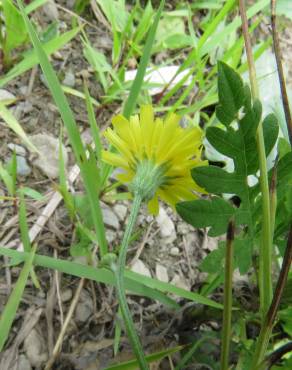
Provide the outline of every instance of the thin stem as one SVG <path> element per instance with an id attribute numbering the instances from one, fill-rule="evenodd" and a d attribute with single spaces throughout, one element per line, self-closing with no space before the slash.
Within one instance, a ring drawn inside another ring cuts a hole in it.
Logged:
<path id="1" fill-rule="evenodd" d="M 263 323 L 257 343 L 256 349 L 253 360 L 253 364 L 252 368 L 256 369 L 262 361 L 264 357 L 269 341 L 273 327 L 273 325 L 276 316 L 286 283 L 289 271 L 291 265 L 292 255 L 292 225 L 289 230 L 289 234 L 283 262 L 277 283 L 273 300 L 265 317 L 264 323 Z"/>
<path id="2" fill-rule="evenodd" d="M 280 302 L 287 279 L 292 259 L 292 226 L 290 226 L 289 235 L 281 269 L 277 282 L 274 295 L 273 300 L 267 313 L 257 342 L 255 354 L 253 360 L 253 368 L 258 369 L 266 368 L 266 361 L 263 362 L 264 357 L 269 341 Z M 292 130 L 291 113 L 289 105 L 281 59 L 281 53 L 276 27 L 276 14 L 275 10 L 276 6 L 276 0 L 271 0 L 271 16 L 273 36 L 274 48 L 280 84 L 283 106 L 285 113 L 286 122 L 291 146 L 292 146 Z"/>
<path id="3" fill-rule="evenodd" d="M 260 301 L 260 310 L 263 319 L 271 302 L 273 293 L 271 273 L 272 263 L 272 240 L 271 229 L 270 206 L 269 188 L 267 172 L 267 165 L 264 142 L 262 123 L 261 121 L 258 126 L 256 138 L 259 161 L 260 175 L 260 184 L 262 196 L 262 227 L 261 242 L 259 250 L 259 279 Z M 242 22 L 242 28 L 245 42 L 251 87 L 253 99 L 258 99 L 259 96 L 256 78 L 256 71 L 252 51 L 251 43 L 248 31 L 248 23 L 246 13 L 244 0 L 239 0 L 239 5 Z"/>
<path id="4" fill-rule="evenodd" d="M 126 299 L 124 279 L 124 274 L 126 262 L 127 249 L 130 241 L 131 236 L 138 214 L 141 204 L 143 198 L 139 195 L 135 195 L 132 208 L 129 219 L 122 242 L 119 254 L 118 263 L 117 267 L 115 271 L 117 292 L 121 311 L 126 329 L 129 338 L 133 349 L 139 363 L 141 370 L 148 370 L 149 368 L 144 354 L 143 349 L 136 331 Z"/>
<path id="5" fill-rule="evenodd" d="M 281 59 L 282 59 L 280 46 L 277 32 L 276 23 L 276 0 L 271 0 L 271 17 L 272 31 L 274 51 L 276 60 L 279 80 L 283 105 L 288 132 L 290 143 L 292 147 L 292 120 L 288 97 L 286 87 L 284 73 L 282 64 Z"/>
<path id="6" fill-rule="evenodd" d="M 228 225 L 226 244 L 225 267 L 224 295 L 223 325 L 222 330 L 222 337 L 221 360 L 221 370 L 226 370 L 228 369 L 231 332 L 232 305 L 232 287 L 233 265 L 233 260 L 234 248 L 233 244 L 234 240 L 234 231 L 235 227 L 233 219 Z"/>

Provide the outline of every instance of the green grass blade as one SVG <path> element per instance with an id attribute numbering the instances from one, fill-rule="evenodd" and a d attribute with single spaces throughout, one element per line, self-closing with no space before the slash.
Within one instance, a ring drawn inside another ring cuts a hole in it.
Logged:
<path id="1" fill-rule="evenodd" d="M 19 225 L 21 237 L 21 240 L 23 245 L 24 251 L 29 252 L 31 251 L 31 245 L 29 237 L 29 230 L 27 222 L 25 201 L 23 193 L 20 191 L 20 195 L 19 214 Z"/>
<path id="2" fill-rule="evenodd" d="M 38 58 L 35 51 L 31 51 L 24 54 L 24 59 L 14 66 L 4 77 L 0 79 L 0 88 L 18 76 L 22 74 L 33 67 L 38 64 Z M 46 43 L 42 46 L 47 55 L 49 55 L 53 53 L 61 48 L 65 45 L 73 38 L 78 34 L 82 27 L 77 27 L 53 39 Z"/>
<path id="3" fill-rule="evenodd" d="M 3 166 L 0 161 L 0 179 L 2 180 L 6 187 L 8 194 L 12 197 L 14 197 L 14 191 L 15 189 L 13 179 L 11 175 L 9 173 Z"/>
<path id="4" fill-rule="evenodd" d="M 185 346 L 178 346 L 173 348 L 154 353 L 146 356 L 147 362 L 149 363 L 161 360 L 167 356 L 169 356 L 177 352 L 182 350 Z M 132 360 L 115 365 L 106 368 L 105 370 L 136 370 L 138 365 L 138 364 L 137 360 Z"/>
<path id="5" fill-rule="evenodd" d="M 6 305 L 5 306 L 0 318 L 0 352 L 1 352 L 7 339 L 21 299 L 28 277 L 33 264 L 33 262 L 35 251 L 35 246 L 30 253 L 26 255 L 28 256 L 21 271 L 16 284 L 10 296 Z"/>
<path id="6" fill-rule="evenodd" d="M 171 301 L 173 306 L 175 305 L 174 301 L 164 295 L 163 293 L 171 293 L 177 296 L 215 308 L 222 309 L 222 305 L 201 295 L 175 286 L 169 283 L 167 283 L 135 273 L 131 271 L 125 271 L 125 281 L 126 289 L 140 295 L 159 300 L 161 302 L 170 305 Z M 57 270 L 61 272 L 111 285 L 115 285 L 115 277 L 111 271 L 103 268 L 96 268 L 69 261 L 54 258 L 40 255 L 35 255 L 34 264 L 43 267 Z M 0 248 L 0 254 L 20 260 L 25 260 L 29 254 L 1 247 Z"/>
<path id="7" fill-rule="evenodd" d="M 7 109 L 5 105 L 0 102 L 0 117 L 6 122 L 7 126 L 17 134 L 30 151 L 37 153 L 38 151 L 35 146 L 31 143 L 22 127 L 10 111 L 11 110 Z"/>
<path id="8" fill-rule="evenodd" d="M 47 0 L 35 0 L 31 2 L 25 7 L 25 13 L 28 14 L 29 14 L 46 3 L 49 1 Z"/>
<path id="9" fill-rule="evenodd" d="M 209 53 L 215 47 L 221 43 L 225 39 L 227 35 L 233 32 L 238 28 L 241 26 L 241 21 L 240 16 L 237 16 L 231 23 L 224 27 L 224 31 L 216 33 L 213 37 L 209 38 L 202 47 L 200 51 L 200 55 L 203 55 Z M 258 1 L 252 6 L 247 10 L 247 18 L 249 19 L 262 10 L 268 5 L 270 1 L 268 0 L 260 0 L 262 1 Z"/>
<path id="10" fill-rule="evenodd" d="M 91 132 L 95 146 L 95 150 L 96 156 L 99 162 L 101 159 L 101 151 L 102 147 L 100 139 L 100 133 L 99 128 L 97 124 L 94 111 L 93 106 L 87 85 L 85 83 L 84 88 L 86 101 L 86 105 L 88 114 L 88 118 L 90 126 Z"/>
<path id="11" fill-rule="evenodd" d="M 79 166 L 89 200 L 94 223 L 95 229 L 99 243 L 100 251 L 102 256 L 107 253 L 107 242 L 105 236 L 105 232 L 99 200 L 96 177 L 95 179 L 96 169 L 92 163 L 93 162 L 87 160 L 85 151 L 81 139 L 80 134 L 71 109 L 70 109 L 69 104 L 51 64 L 33 27 L 24 11 L 21 0 L 17 0 L 19 6 L 23 17 L 32 43 L 35 49 L 36 54 L 44 74 L 51 93 L 58 108 L 63 121 L 68 133 L 71 145 L 77 162 Z"/>
<path id="12" fill-rule="evenodd" d="M 164 7 L 165 0 L 162 0 L 159 7 L 152 25 L 147 36 L 143 52 L 137 72 L 136 76 L 131 87 L 130 93 L 124 107 L 123 111 L 123 115 L 127 118 L 129 118 L 133 111 L 136 105 L 136 102 L 142 86 L 145 74 L 150 58 L 151 54 L 151 50 L 153 45 L 158 24 L 162 11 Z"/>

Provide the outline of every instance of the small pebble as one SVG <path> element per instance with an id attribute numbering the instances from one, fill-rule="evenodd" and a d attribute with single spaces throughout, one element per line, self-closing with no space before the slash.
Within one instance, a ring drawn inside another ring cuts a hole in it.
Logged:
<path id="1" fill-rule="evenodd" d="M 19 145 L 12 143 L 10 143 L 6 146 L 13 152 L 15 151 L 16 154 L 20 156 L 25 157 L 26 153 L 26 152 L 25 148 Z"/>
<path id="2" fill-rule="evenodd" d="M 178 256 L 180 252 L 180 251 L 178 247 L 172 247 L 170 250 L 170 255 L 174 256 Z"/>
<path id="3" fill-rule="evenodd" d="M 25 355 L 24 354 L 20 354 L 19 358 L 18 359 L 17 370 L 32 370 L 32 368 L 29 361 Z"/>
<path id="4" fill-rule="evenodd" d="M 106 226 L 108 226 L 116 230 L 118 230 L 120 226 L 118 218 L 115 213 L 111 210 L 111 208 L 104 204 L 102 204 L 102 210 L 103 220 Z"/>
<path id="5" fill-rule="evenodd" d="M 155 270 L 157 279 L 163 282 L 168 282 L 169 280 L 167 269 L 166 267 L 158 263 L 157 262 Z"/>
<path id="6" fill-rule="evenodd" d="M 131 269 L 132 271 L 140 274 L 146 276 L 151 277 L 151 273 L 150 270 L 146 266 L 142 260 L 138 259 L 132 266 Z"/>
<path id="7" fill-rule="evenodd" d="M 17 168 L 17 174 L 24 177 L 27 176 L 31 173 L 31 169 L 28 164 L 25 158 L 21 156 L 16 156 Z"/>
<path id="8" fill-rule="evenodd" d="M 89 293 L 85 290 L 84 289 L 81 293 L 79 302 L 77 305 L 75 312 L 75 316 L 76 320 L 80 322 L 85 323 L 88 319 L 93 313 L 94 309 L 93 305 L 93 301 Z"/>
<path id="9" fill-rule="evenodd" d="M 50 178 L 57 178 L 59 173 L 59 139 L 47 134 L 38 134 L 30 136 L 29 135 L 29 139 L 32 143 L 38 150 L 40 154 L 35 160 L 34 158 L 33 164 L 37 167 L 46 175 Z M 65 167 L 66 167 L 68 160 L 67 150 L 62 143 L 63 158 Z"/>
<path id="10" fill-rule="evenodd" d="M 66 86 L 70 87 L 74 87 L 75 85 L 75 77 L 73 73 L 71 72 L 73 71 L 67 71 L 64 78 L 63 83 Z"/>
<path id="11" fill-rule="evenodd" d="M 69 289 L 65 289 L 62 293 L 61 291 L 61 301 L 64 303 L 70 300 L 71 300 L 71 299 L 73 295 L 72 290 L 68 288 Z"/>
<path id="12" fill-rule="evenodd" d="M 117 238 L 117 236 L 116 232 L 115 232 L 112 230 L 108 230 L 110 229 L 106 230 L 106 239 L 109 244 L 113 243 Z"/>
<path id="13" fill-rule="evenodd" d="M 124 221 L 126 217 L 127 213 L 127 207 L 125 205 L 121 204 L 115 204 L 113 208 L 120 221 Z"/>

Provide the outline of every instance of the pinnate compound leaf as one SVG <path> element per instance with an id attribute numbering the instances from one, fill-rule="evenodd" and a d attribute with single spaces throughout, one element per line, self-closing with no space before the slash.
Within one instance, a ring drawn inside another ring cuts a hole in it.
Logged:
<path id="1" fill-rule="evenodd" d="M 215 197 L 210 200 L 199 200 L 182 202 L 177 204 L 176 208 L 181 217 L 187 222 L 196 228 L 200 228 L 212 226 L 209 232 L 209 236 L 215 236 L 220 235 L 226 232 L 226 226 L 231 217 L 235 214 L 235 209 L 226 201 L 218 197 Z"/>
<path id="2" fill-rule="evenodd" d="M 231 174 L 220 167 L 212 166 L 196 167 L 191 171 L 194 181 L 209 193 L 217 195 L 228 194 L 237 195 L 240 199 L 240 207 L 236 208 L 226 201 L 217 197 L 213 197 L 209 200 L 197 200 L 177 204 L 177 210 L 183 219 L 195 227 L 210 227 L 209 236 L 217 236 L 226 232 L 228 222 L 233 215 L 236 225 L 243 225 L 247 226 L 240 237 L 235 240 L 235 263 L 241 273 L 245 273 L 251 264 L 252 246 L 252 241 L 260 227 L 260 216 L 257 199 L 260 194 L 259 185 L 249 186 L 249 175 L 256 176 L 259 167 L 256 136 L 258 127 L 261 120 L 262 110 L 261 103 L 257 100 L 252 103 L 249 87 L 244 85 L 239 75 L 226 64 L 219 62 L 218 67 L 218 85 L 219 105 L 216 111 L 217 117 L 225 127 L 208 127 L 206 137 L 209 142 L 217 151 L 233 160 L 234 170 Z M 268 115 L 263 122 L 266 156 L 270 153 L 276 143 L 278 135 L 278 126 L 276 116 Z M 219 250 L 211 253 L 207 260 L 202 266 L 206 270 L 213 271 L 215 265 L 219 265 L 221 256 L 223 261 L 224 257 Z M 279 172 L 282 177 L 289 178 L 288 167 L 281 159 L 279 166 Z M 288 157 L 287 162 L 291 162 Z"/>

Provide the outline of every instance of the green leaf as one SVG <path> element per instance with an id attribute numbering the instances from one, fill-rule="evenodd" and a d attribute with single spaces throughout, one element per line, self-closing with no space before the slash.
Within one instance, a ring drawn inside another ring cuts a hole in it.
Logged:
<path id="1" fill-rule="evenodd" d="M 99 190 L 96 181 L 98 172 L 96 164 L 90 155 L 88 160 L 75 119 L 66 97 L 64 94 L 56 74 L 52 66 L 49 61 L 48 57 L 39 40 L 38 36 L 24 11 L 21 0 L 17 0 L 19 6 L 23 17 L 32 43 L 35 49 L 37 57 L 45 76 L 48 85 L 55 102 L 59 110 L 59 112 L 66 128 L 75 157 L 78 164 L 88 197 L 94 222 L 95 230 L 99 243 L 101 256 L 107 254 L 107 244 L 103 220 L 99 200 Z"/>
<path id="2" fill-rule="evenodd" d="M 146 356 L 147 362 L 150 363 L 161 360 L 167 356 L 169 356 L 177 352 L 182 350 L 185 346 L 177 346 L 177 347 L 150 354 Z M 137 360 L 132 360 L 125 362 L 114 365 L 111 366 L 106 368 L 105 370 L 136 370 L 138 365 L 138 364 Z"/>
<path id="3" fill-rule="evenodd" d="M 30 51 L 23 54 L 24 59 L 14 66 L 4 77 L 0 79 L 0 87 L 2 87 L 9 82 L 18 76 L 22 74 L 33 67 L 38 64 L 38 59 L 37 55 L 35 51 Z M 78 34 L 82 27 L 77 27 L 63 34 L 44 44 L 43 45 L 44 50 L 48 56 L 61 48 L 69 42 L 73 38 Z"/>
<path id="4" fill-rule="evenodd" d="M 137 294 L 148 297 L 152 299 L 157 300 L 169 306 L 177 308 L 178 306 L 175 301 L 174 301 L 162 293 L 170 294 L 171 293 L 183 298 L 190 300 L 219 309 L 223 309 L 222 305 L 212 300 L 201 295 L 175 286 L 169 283 L 167 283 L 130 271 L 125 271 L 125 288 Z M 103 268 L 96 268 L 65 260 L 39 255 L 35 255 L 34 264 L 40 266 L 57 270 L 74 276 L 80 277 L 111 285 L 115 285 L 116 280 L 113 274 L 110 270 Z M 20 257 L 25 261 L 29 256 L 27 253 L 1 247 L 0 248 L 0 254 L 13 258 Z"/>
<path id="5" fill-rule="evenodd" d="M 38 151 L 34 145 L 30 141 L 22 127 L 14 116 L 9 109 L 6 108 L 5 105 L 0 102 L 0 116 L 5 122 L 9 128 L 15 132 L 20 138 L 30 151 L 37 153 Z"/>
<path id="6" fill-rule="evenodd" d="M 153 45 L 158 24 L 163 8 L 164 8 L 165 0 L 161 0 L 160 5 L 154 19 L 154 21 L 148 33 L 142 55 L 137 72 L 136 76 L 131 87 L 130 93 L 128 98 L 124 105 L 123 114 L 126 118 L 129 118 L 133 111 L 136 105 L 137 100 L 141 89 L 146 71 L 151 55 L 151 50 Z"/>
<path id="7" fill-rule="evenodd" d="M 1 352 L 5 343 L 7 339 L 13 322 L 19 305 L 21 300 L 24 289 L 32 267 L 34 258 L 35 248 L 31 252 L 27 254 L 27 258 L 21 271 L 11 294 L 1 314 L 0 319 L 0 352 Z"/>
<path id="8" fill-rule="evenodd" d="M 279 127 L 277 117 L 273 114 L 268 114 L 263 121 L 263 130 L 265 145 L 266 156 L 268 156 L 275 145 L 278 137 L 279 131 Z"/>
<path id="9" fill-rule="evenodd" d="M 220 235 L 226 232 L 227 226 L 230 219 L 235 213 L 235 209 L 226 201 L 217 197 L 215 197 L 210 200 L 199 200 L 183 202 L 178 203 L 176 206 L 177 211 L 184 220 L 193 226 L 197 228 L 211 227 L 208 234 L 211 236 L 215 236 Z"/>
<path id="10" fill-rule="evenodd" d="M 3 13 L 5 24 L 5 38 L 4 47 L 5 53 L 9 53 L 13 49 L 21 45 L 26 41 L 27 41 L 28 37 L 26 29 L 25 24 L 21 15 L 17 8 L 14 6 L 12 0 L 3 0 L 2 3 Z"/>
<path id="11" fill-rule="evenodd" d="M 216 113 L 218 118 L 223 124 L 228 125 L 235 119 L 237 114 L 239 110 L 243 105 L 245 100 L 244 87 L 243 82 L 240 76 L 231 68 L 228 65 L 221 61 L 222 62 L 218 62 L 218 86 L 219 104 L 216 109 Z"/>
<path id="12" fill-rule="evenodd" d="M 221 243 L 220 243 L 218 248 L 210 252 L 204 259 L 200 264 L 200 269 L 204 272 L 215 274 L 222 272 L 223 274 L 223 261 L 225 257 L 225 242 Z"/>
<path id="13" fill-rule="evenodd" d="M 195 168 L 191 172 L 194 179 L 198 184 L 207 184 L 208 192 L 218 195 L 224 193 L 231 194 L 240 193 L 242 186 L 242 176 L 238 175 L 234 173 L 229 173 L 219 167 L 209 165 L 211 166 L 204 166 Z M 213 178 L 214 180 L 212 183 L 209 178 Z"/>

